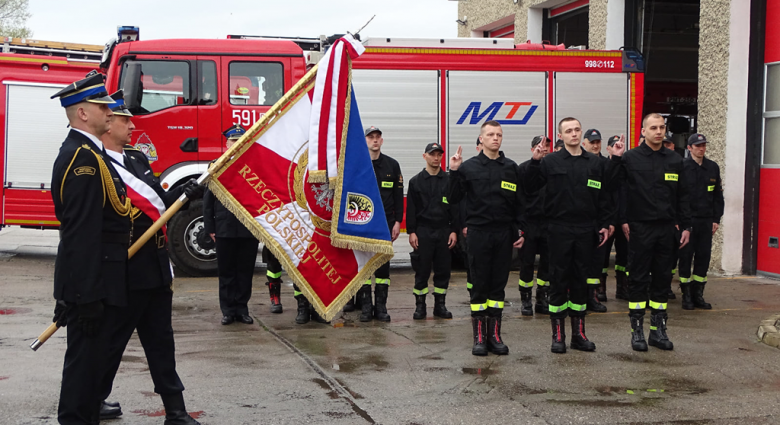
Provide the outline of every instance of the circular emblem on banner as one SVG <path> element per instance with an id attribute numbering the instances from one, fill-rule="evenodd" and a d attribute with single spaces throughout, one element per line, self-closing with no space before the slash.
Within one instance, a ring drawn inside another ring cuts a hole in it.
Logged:
<path id="1" fill-rule="evenodd" d="M 347 205 L 348 207 L 346 216 L 344 221 L 347 223 L 360 225 L 369 223 L 373 217 L 374 213 L 374 205 L 370 198 L 362 194 L 348 192 L 347 197 Z"/>
<path id="2" fill-rule="evenodd" d="M 312 222 L 316 228 L 330 233 L 331 227 L 334 192 L 330 187 L 328 183 L 317 183 L 313 184 L 307 183 L 308 179 L 308 150 L 304 149 L 302 153 L 299 157 L 294 172 L 294 182 L 293 186 L 296 203 L 302 208 L 309 211 Z M 296 163 L 291 163 L 292 167 Z"/>

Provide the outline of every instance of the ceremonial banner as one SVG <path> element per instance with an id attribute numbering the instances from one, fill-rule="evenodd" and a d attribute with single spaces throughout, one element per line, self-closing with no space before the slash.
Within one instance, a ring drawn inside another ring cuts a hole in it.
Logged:
<path id="1" fill-rule="evenodd" d="M 334 84 L 329 77 L 320 82 L 316 67 L 309 72 L 215 163 L 209 187 L 223 204 L 259 239 L 264 243 L 280 261 L 289 275 L 322 317 L 330 321 L 374 271 L 392 257 L 393 252 L 382 203 L 365 140 L 357 104 L 351 85 L 351 56 L 363 51 L 361 46 L 346 36 L 339 44 L 348 44 L 353 47 L 331 48 L 327 55 L 328 63 L 340 63 L 340 84 Z M 334 176 L 310 183 L 309 174 L 311 126 L 314 115 L 323 116 L 322 108 L 328 108 L 327 116 L 342 117 L 342 128 L 337 132 L 339 139 L 331 143 L 323 141 L 313 152 L 328 148 L 321 158 L 327 158 L 314 169 Z M 318 108 L 312 106 L 312 98 L 323 97 L 322 93 L 312 93 L 316 76 L 317 91 L 336 90 L 336 100 Z"/>
<path id="2" fill-rule="evenodd" d="M 111 158 L 115 165 L 114 167 L 126 186 L 127 194 L 133 205 L 152 219 L 152 221 L 157 221 L 167 210 L 163 201 L 151 186 L 137 178 L 121 164 Z M 162 232 L 167 236 L 166 231 L 166 226 L 162 225 Z"/>

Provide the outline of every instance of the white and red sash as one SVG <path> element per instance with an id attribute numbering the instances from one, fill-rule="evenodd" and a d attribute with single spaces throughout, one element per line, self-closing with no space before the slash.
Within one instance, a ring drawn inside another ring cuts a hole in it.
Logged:
<path id="1" fill-rule="evenodd" d="M 154 189 L 145 182 L 139 179 L 122 165 L 112 157 L 112 162 L 117 165 L 115 168 L 120 177 L 126 185 L 128 195 L 133 205 L 138 208 L 155 222 L 159 219 L 166 210 L 166 207 L 163 201 Z M 167 238 L 166 226 L 162 226 L 162 230 Z"/>

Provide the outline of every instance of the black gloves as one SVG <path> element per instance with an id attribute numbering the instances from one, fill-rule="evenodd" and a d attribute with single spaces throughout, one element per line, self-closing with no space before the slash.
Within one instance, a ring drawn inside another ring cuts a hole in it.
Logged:
<path id="1" fill-rule="evenodd" d="M 78 324 L 87 337 L 93 337 L 97 335 L 102 322 L 104 306 L 101 300 L 78 305 Z"/>
<path id="2" fill-rule="evenodd" d="M 55 305 L 53 321 L 59 327 L 63 327 L 67 326 L 67 307 L 65 301 L 59 300 Z"/>
<path id="3" fill-rule="evenodd" d="M 191 178 L 188 182 L 184 184 L 183 192 L 189 200 L 193 200 L 202 198 L 205 188 L 197 183 L 196 179 Z"/>

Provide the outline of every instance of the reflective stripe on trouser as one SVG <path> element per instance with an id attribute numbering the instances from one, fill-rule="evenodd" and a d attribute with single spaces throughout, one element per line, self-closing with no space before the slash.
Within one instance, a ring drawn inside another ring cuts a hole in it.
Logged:
<path id="1" fill-rule="evenodd" d="M 679 268 L 681 277 L 690 278 L 692 282 L 707 283 L 707 273 L 710 265 L 712 242 L 712 223 L 715 221 L 710 218 L 694 218 L 692 221 L 693 227 L 688 244 L 680 250 Z"/>
<path id="2" fill-rule="evenodd" d="M 470 290 L 472 289 L 473 285 L 472 283 L 468 282 L 466 284 L 467 289 Z"/>
<path id="3" fill-rule="evenodd" d="M 679 277 L 680 283 L 687 283 L 691 282 L 691 279 L 689 278 L 683 277 Z"/>
<path id="4" fill-rule="evenodd" d="M 641 301 L 643 302 L 630 302 L 628 303 L 629 307 L 629 309 L 634 310 L 645 310 L 646 308 L 647 302 L 645 301 Z"/>
<path id="5" fill-rule="evenodd" d="M 626 267 L 619 265 L 616 264 L 615 267 L 615 271 L 618 272 L 626 272 Z"/>
<path id="6" fill-rule="evenodd" d="M 590 285 L 596 285 L 600 284 L 600 278 L 588 278 L 586 283 Z"/>
<path id="7" fill-rule="evenodd" d="M 671 274 L 673 254 L 673 247 L 679 240 L 674 223 L 638 222 L 629 223 L 631 231 L 631 237 L 628 242 L 629 254 L 628 258 L 629 280 L 629 301 L 631 305 L 647 301 L 648 297 L 655 302 L 662 304 L 667 302 L 667 295 L 671 288 Z"/>
<path id="8" fill-rule="evenodd" d="M 477 316 L 496 314 L 502 310 L 497 303 L 505 301 L 505 289 L 508 279 L 512 253 L 513 233 L 508 224 L 505 229 L 493 230 L 487 230 L 476 228 L 469 228 L 467 236 L 472 288 L 470 294 L 470 303 L 472 307 L 472 315 Z M 495 311 L 484 311 L 488 308 Z M 488 305 L 489 301 L 496 304 Z M 478 308 L 484 305 L 484 309 Z"/>
<path id="9" fill-rule="evenodd" d="M 538 287 L 548 287 L 550 286 L 550 282 L 537 278 L 536 282 Z"/>
<path id="10" fill-rule="evenodd" d="M 649 301 L 649 307 L 650 305 L 651 309 L 658 310 L 666 310 L 667 308 L 667 304 L 666 302 L 662 303 L 656 302 L 652 300 Z"/>
<path id="11" fill-rule="evenodd" d="M 552 318 L 562 318 L 568 315 L 581 317 L 585 314 L 584 309 L 573 309 L 572 306 L 583 306 L 587 304 L 587 292 L 593 286 L 588 286 L 588 277 L 593 271 L 593 249 L 597 243 L 595 234 L 591 228 L 585 228 L 549 223 L 547 228 L 551 278 L 551 283 L 549 294 L 550 313 Z M 593 283 L 599 283 L 600 279 L 595 279 Z"/>
<path id="12" fill-rule="evenodd" d="M 388 285 L 390 284 L 390 279 L 388 279 L 376 278 L 375 281 L 377 285 L 381 284 Z"/>
<path id="13" fill-rule="evenodd" d="M 281 278 L 282 272 L 275 273 L 269 270 L 268 270 L 266 274 L 267 276 L 268 277 L 272 279 L 277 279 Z"/>
<path id="14" fill-rule="evenodd" d="M 413 294 L 416 295 L 425 295 L 429 292 L 427 287 L 421 290 L 415 289 L 413 289 Z"/>
<path id="15" fill-rule="evenodd" d="M 526 288 L 531 289 L 533 286 L 533 280 L 529 282 L 526 282 L 521 279 L 518 281 L 520 288 Z"/>

